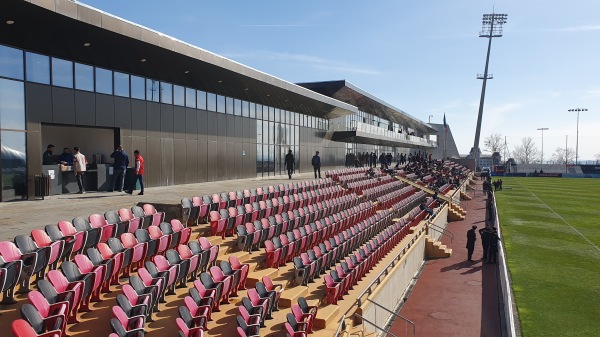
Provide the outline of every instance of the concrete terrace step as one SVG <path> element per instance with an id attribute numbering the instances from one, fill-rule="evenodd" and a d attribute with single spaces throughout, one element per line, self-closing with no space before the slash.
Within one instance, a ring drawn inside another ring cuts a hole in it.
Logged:
<path id="1" fill-rule="evenodd" d="M 276 278 L 278 276 L 279 270 L 275 268 L 265 268 L 267 269 L 263 269 L 250 272 L 247 279 L 247 283 L 246 284 L 247 288 L 254 287 L 255 283 L 261 281 L 261 280 L 263 276 L 268 276 L 272 279 Z"/>
<path id="2" fill-rule="evenodd" d="M 314 323 L 315 328 L 324 329 L 333 323 L 339 321 L 338 316 L 340 312 L 340 305 L 328 305 L 323 307 L 319 308 Z"/>
<path id="3" fill-rule="evenodd" d="M 279 303 L 279 308 L 290 308 L 292 305 L 297 303 L 299 297 L 305 297 L 308 293 L 310 287 L 304 286 L 297 286 L 291 289 L 285 289 L 282 294 Z"/>

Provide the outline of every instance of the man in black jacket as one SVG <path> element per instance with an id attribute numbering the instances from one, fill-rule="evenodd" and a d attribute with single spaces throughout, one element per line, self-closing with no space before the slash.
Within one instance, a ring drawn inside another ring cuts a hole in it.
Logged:
<path id="1" fill-rule="evenodd" d="M 476 234 L 475 229 L 476 231 L 477 226 L 473 225 L 471 229 L 467 231 L 467 243 L 466 247 L 468 251 L 468 261 L 473 261 L 472 258 L 476 240 Z"/>
<path id="2" fill-rule="evenodd" d="M 291 179 L 294 172 L 295 159 L 291 149 L 290 149 L 286 155 L 285 158 L 285 165 L 287 169 L 288 173 L 289 179 Z"/>
<path id="3" fill-rule="evenodd" d="M 315 179 L 317 178 L 317 172 L 318 174 L 318 178 L 321 178 L 320 167 L 321 169 L 321 161 L 319 155 L 319 151 L 316 151 L 316 154 L 312 157 L 312 161 L 311 162 L 314 169 Z"/>

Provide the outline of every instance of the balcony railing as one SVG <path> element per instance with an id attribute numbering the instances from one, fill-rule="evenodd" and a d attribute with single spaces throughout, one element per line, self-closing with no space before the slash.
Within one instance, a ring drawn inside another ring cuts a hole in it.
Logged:
<path id="1" fill-rule="evenodd" d="M 367 133 L 383 137 L 400 142 L 418 146 L 437 147 L 437 142 L 424 138 L 416 136 L 408 135 L 404 133 L 399 133 L 385 129 L 380 127 L 359 122 L 354 122 L 352 131 L 355 131 Z"/>

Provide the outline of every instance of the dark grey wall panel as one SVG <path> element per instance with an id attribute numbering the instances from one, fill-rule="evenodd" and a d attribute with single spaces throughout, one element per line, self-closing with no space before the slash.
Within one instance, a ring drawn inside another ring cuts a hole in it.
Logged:
<path id="1" fill-rule="evenodd" d="M 208 145 L 207 141 L 199 140 L 198 143 L 198 182 L 204 182 L 208 181 L 208 163 L 207 159 L 208 155 Z"/>
<path id="2" fill-rule="evenodd" d="M 207 139 L 211 141 L 216 141 L 218 132 L 217 125 L 217 113 L 211 112 L 207 112 L 207 118 L 206 131 Z M 202 131 L 202 129 L 199 130 Z"/>
<path id="3" fill-rule="evenodd" d="M 146 137 L 147 135 L 146 129 L 147 125 L 146 116 L 147 116 L 146 107 L 146 102 L 141 100 L 131 99 L 131 120 L 132 136 L 137 137 Z"/>
<path id="4" fill-rule="evenodd" d="M 52 123 L 52 98 L 51 87 L 44 85 L 26 82 L 25 86 L 26 108 L 26 120 L 33 122 Z"/>
<path id="5" fill-rule="evenodd" d="M 96 102 L 95 104 L 96 95 L 93 93 L 85 91 L 75 90 L 75 121 L 77 125 L 88 126 L 94 126 L 96 121 Z"/>
<path id="6" fill-rule="evenodd" d="M 242 178 L 243 174 L 243 164 L 244 156 L 242 156 L 242 153 L 243 147 L 241 142 L 235 142 L 234 145 L 234 160 L 235 164 L 234 175 L 234 179 L 238 179 Z M 241 118 L 236 118 L 239 119 Z"/>
<path id="7" fill-rule="evenodd" d="M 114 127 L 114 97 L 106 95 L 100 94 L 96 94 L 96 126 Z"/>
<path id="8" fill-rule="evenodd" d="M 148 137 L 150 137 L 150 131 L 158 131 L 158 136 L 160 139 L 161 123 L 161 119 L 160 104 L 152 102 L 147 102 L 147 120 L 146 118 L 147 125 Z M 153 134 L 153 137 L 156 137 L 156 134 Z"/>
<path id="9" fill-rule="evenodd" d="M 228 160 L 227 153 L 227 147 L 225 141 L 217 141 L 216 146 L 217 144 L 216 167 L 217 172 L 216 177 L 217 180 L 223 180 L 227 179 L 227 163 L 228 165 L 227 158 Z"/>
<path id="10" fill-rule="evenodd" d="M 190 140 L 194 140 L 198 139 L 198 122 L 197 111 L 196 109 L 186 108 L 185 111 L 185 135 L 186 139 Z"/>
<path id="11" fill-rule="evenodd" d="M 161 138 L 166 138 L 173 139 L 173 105 L 160 104 L 160 122 Z"/>
<path id="12" fill-rule="evenodd" d="M 187 167 L 186 158 L 186 143 L 185 139 L 173 139 L 173 146 L 174 158 L 173 162 L 174 178 L 174 184 L 186 184 L 186 165 Z"/>
<path id="13" fill-rule="evenodd" d="M 186 115 L 185 108 L 183 107 L 175 106 L 173 110 L 173 118 L 174 124 L 173 128 L 174 132 L 174 138 L 177 139 L 185 139 L 186 127 Z"/>
<path id="14" fill-rule="evenodd" d="M 199 180 L 198 175 L 199 177 L 198 166 L 198 141 L 193 139 L 186 139 L 186 168 L 185 166 L 186 174 L 186 183 L 197 183 Z M 178 163 L 174 164 L 178 166 Z"/>
<path id="15" fill-rule="evenodd" d="M 242 126 L 243 120 L 246 118 L 240 117 L 234 117 L 234 128 L 233 137 L 234 137 L 233 141 L 236 142 L 243 142 L 243 135 Z"/>
<path id="16" fill-rule="evenodd" d="M 64 124 L 75 124 L 76 120 L 75 109 L 75 105 L 74 90 L 70 89 L 63 88 L 57 87 L 52 87 L 52 109 L 53 123 Z"/>
<path id="17" fill-rule="evenodd" d="M 130 159 L 132 163 L 133 166 L 134 162 L 133 150 L 139 150 L 142 157 L 145 158 L 147 157 L 146 137 L 144 137 L 132 136 L 132 148 L 131 157 Z"/>
<path id="18" fill-rule="evenodd" d="M 208 131 L 208 112 L 203 110 L 197 110 L 197 121 L 198 139 L 203 140 L 207 140 L 208 138 L 207 129 Z"/>
<path id="19" fill-rule="evenodd" d="M 121 128 L 121 135 L 125 137 L 132 137 L 131 127 L 132 129 L 132 120 L 131 101 L 129 98 L 119 97 L 114 97 L 115 113 L 115 126 Z"/>
<path id="20" fill-rule="evenodd" d="M 225 123 L 227 126 L 225 132 L 226 130 L 226 136 L 228 139 L 228 141 L 235 141 L 235 121 L 236 117 L 231 115 L 226 115 L 225 118 Z"/>
<path id="21" fill-rule="evenodd" d="M 160 160 L 161 162 L 161 186 L 169 186 L 174 184 L 174 140 L 171 138 L 161 138 L 161 153 L 162 155 Z"/>
<path id="22" fill-rule="evenodd" d="M 228 116 L 223 114 L 217 114 L 217 123 L 216 128 L 217 132 L 216 136 L 218 141 L 226 141 L 228 125 L 227 124 L 228 120 L 227 119 Z M 213 125 L 209 125 L 210 128 Z"/>
<path id="23" fill-rule="evenodd" d="M 147 154 L 145 158 L 145 174 L 148 178 L 148 186 L 161 186 L 161 153 L 161 143 L 160 138 L 147 137 Z"/>

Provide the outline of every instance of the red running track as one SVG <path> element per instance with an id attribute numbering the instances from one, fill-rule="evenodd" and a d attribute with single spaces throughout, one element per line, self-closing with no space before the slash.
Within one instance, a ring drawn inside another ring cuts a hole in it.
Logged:
<path id="1" fill-rule="evenodd" d="M 453 250 L 451 258 L 428 260 L 423 271 L 407 301 L 399 313 L 415 323 L 418 337 L 432 337 L 436 336 L 453 337 L 501 337 L 500 314 L 498 304 L 497 264 L 482 263 L 483 251 L 479 234 L 478 235 L 472 262 L 467 261 L 466 237 L 467 231 L 473 224 L 479 229 L 485 227 L 485 198 L 482 192 L 481 181 L 477 181 L 475 197 L 469 201 L 462 201 L 461 206 L 467 210 L 466 220 L 449 223 L 448 230 L 454 234 L 452 245 L 446 236 L 441 240 Z M 389 331 L 398 337 L 413 336 L 406 333 L 406 324 L 400 320 L 396 320 Z M 473 195 L 472 190 L 468 195 Z"/>

